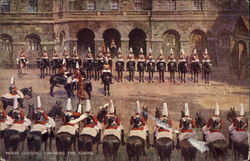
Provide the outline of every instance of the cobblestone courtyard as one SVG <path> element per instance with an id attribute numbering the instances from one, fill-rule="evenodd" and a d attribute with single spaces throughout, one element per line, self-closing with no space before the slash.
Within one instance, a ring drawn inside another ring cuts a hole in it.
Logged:
<path id="1" fill-rule="evenodd" d="M 158 83 L 158 73 L 156 74 L 154 83 L 139 83 L 137 72 L 135 82 L 128 82 L 127 77 L 127 73 L 124 74 L 124 82 L 120 83 L 116 82 L 116 72 L 114 78 L 114 84 L 111 85 L 111 96 L 104 96 L 103 85 L 98 81 L 92 80 L 93 85 L 93 89 L 91 102 L 92 110 L 97 111 L 100 106 L 112 99 L 120 117 L 125 130 L 125 135 L 127 135 L 129 130 L 129 126 L 128 122 L 130 117 L 134 112 L 136 105 L 136 101 L 139 100 L 142 108 L 143 105 L 148 106 L 150 115 L 154 116 L 156 107 L 162 107 L 164 101 L 168 104 L 169 114 L 173 121 L 174 127 L 178 128 L 180 116 L 180 112 L 184 107 L 184 103 L 188 103 L 191 114 L 193 117 L 196 112 L 200 112 L 202 116 L 207 120 L 209 116 L 213 114 L 213 109 L 216 102 L 219 104 L 223 119 L 223 133 L 228 139 L 228 133 L 227 129 L 230 123 L 225 119 L 225 116 L 230 107 L 235 107 L 238 112 L 240 103 L 244 103 L 244 108 L 248 113 L 249 107 L 249 88 L 247 83 L 243 81 L 238 81 L 225 76 L 220 75 L 220 71 L 212 74 L 212 79 L 209 85 L 202 82 L 195 84 L 190 80 L 190 75 L 187 76 L 188 80 L 186 84 L 181 84 L 178 79 L 176 84 L 173 84 L 168 81 L 164 83 Z M 27 113 L 27 106 L 30 102 L 36 104 L 36 97 L 37 95 L 41 96 L 42 106 L 48 111 L 55 104 L 56 100 L 61 100 L 64 108 L 65 107 L 67 97 L 63 87 L 55 87 L 55 96 L 53 99 L 49 94 L 49 75 L 44 79 L 39 79 L 39 71 L 36 69 L 31 69 L 28 75 L 26 75 L 21 79 L 17 78 L 16 70 L 10 69 L 0 69 L 0 94 L 2 95 L 8 92 L 8 87 L 11 75 L 14 75 L 16 84 L 19 89 L 32 86 L 33 90 L 33 98 L 25 101 L 26 111 Z M 151 148 L 146 151 L 147 156 L 143 156 L 141 160 L 156 160 L 157 158 L 155 151 Z M 153 136 L 154 122 L 151 117 L 149 117 L 148 124 L 151 137 L 151 145 L 153 142 Z M 119 151 L 119 160 L 127 160 L 127 156 L 125 148 L 123 146 Z M 50 161 L 56 160 L 55 155 L 51 154 L 49 155 L 39 156 L 38 159 Z M 104 160 L 100 146 L 99 152 L 101 153 L 90 157 L 90 160 Z M 174 150 L 172 157 L 173 161 L 181 160 L 180 151 Z M 200 154 L 199 152 L 197 160 L 205 160 L 205 154 Z M 72 99 L 74 110 L 76 107 L 77 99 L 76 97 Z M 230 150 L 227 160 L 230 161 L 233 156 Z M 76 156 L 73 154 L 67 159 L 71 160 L 75 160 Z M 25 155 L 17 156 L 17 161 L 21 158 L 25 159 Z M 166 78 L 168 78 L 170 74 L 166 73 Z M 55 146 L 53 146 L 53 152 L 56 151 Z M 85 100 L 81 102 L 85 105 Z M 24 151 L 27 152 L 26 145 Z M 60 122 L 57 123 L 59 126 Z"/>

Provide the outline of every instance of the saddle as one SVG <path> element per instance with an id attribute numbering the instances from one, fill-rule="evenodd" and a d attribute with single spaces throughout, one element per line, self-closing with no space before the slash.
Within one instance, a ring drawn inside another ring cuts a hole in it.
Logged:
<path id="1" fill-rule="evenodd" d="M 102 139 L 106 136 L 110 135 L 114 135 L 115 136 L 120 140 L 121 140 L 121 132 L 119 130 L 115 129 L 105 129 L 103 134 Z"/>
<path id="2" fill-rule="evenodd" d="M 64 126 L 61 126 L 57 132 L 57 134 L 64 132 L 66 132 L 72 135 L 75 135 L 77 131 L 78 127 L 74 126 L 66 125 L 62 125 Z"/>
<path id="3" fill-rule="evenodd" d="M 80 134 L 81 135 L 85 134 L 83 135 L 89 135 L 93 137 L 96 137 L 99 131 L 98 132 L 97 128 L 93 127 L 95 128 L 88 127 L 84 127 L 86 128 L 83 128 Z"/>
<path id="4" fill-rule="evenodd" d="M 146 132 L 143 130 L 132 130 L 129 132 L 129 136 L 137 136 L 143 139 L 144 140 L 146 140 L 147 136 Z"/>

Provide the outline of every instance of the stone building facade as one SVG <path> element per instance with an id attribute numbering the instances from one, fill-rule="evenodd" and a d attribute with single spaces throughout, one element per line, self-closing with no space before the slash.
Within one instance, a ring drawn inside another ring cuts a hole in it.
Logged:
<path id="1" fill-rule="evenodd" d="M 97 52 L 99 46 L 105 49 L 110 46 L 112 40 L 115 41 L 117 48 L 121 47 L 123 56 L 127 54 L 131 46 L 137 56 L 140 48 L 144 49 L 145 55 L 151 47 L 153 54 L 158 57 L 160 49 L 163 49 L 164 55 L 169 56 L 171 47 L 178 58 L 181 49 L 184 49 L 185 53 L 189 56 L 196 48 L 199 55 L 203 54 L 205 48 L 207 47 L 214 65 L 222 66 L 228 69 L 233 69 L 237 68 L 236 72 L 239 74 L 241 70 L 247 71 L 247 61 L 249 50 L 249 39 L 248 35 L 249 29 L 248 23 L 249 0 L 42 0 L 1 0 L 0 26 L 1 54 L 0 60 L 2 65 L 13 64 L 21 48 L 25 48 L 27 55 L 31 62 L 41 55 L 43 47 L 46 46 L 51 57 L 54 47 L 62 53 L 65 47 L 72 52 L 75 45 L 83 58 L 86 55 L 88 46 L 92 49 L 93 53 Z"/>

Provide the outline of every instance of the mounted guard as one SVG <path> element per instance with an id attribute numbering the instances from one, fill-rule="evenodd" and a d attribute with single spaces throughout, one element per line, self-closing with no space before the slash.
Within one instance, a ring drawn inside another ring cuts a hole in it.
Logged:
<path id="1" fill-rule="evenodd" d="M 118 55 L 119 53 L 118 58 L 115 64 L 116 64 L 116 70 L 118 74 L 118 82 L 122 81 L 120 82 L 122 82 L 124 67 L 125 63 L 124 62 L 123 56 L 121 54 L 121 48 L 118 49 Z"/>
<path id="2" fill-rule="evenodd" d="M 149 83 L 152 82 L 153 84 L 153 80 L 155 69 L 155 60 L 153 58 L 152 51 L 151 47 L 149 50 L 149 54 L 147 58 L 146 65 L 147 63 L 147 70 L 149 74 Z M 140 50 L 143 52 L 143 51 L 142 47 Z"/>
<path id="3" fill-rule="evenodd" d="M 87 79 L 90 79 L 91 80 L 93 73 L 92 74 L 93 66 L 93 60 L 94 60 L 92 52 L 89 46 L 88 48 L 88 53 L 86 59 L 85 57 L 86 63 L 86 67 L 87 75 Z"/>
<path id="4" fill-rule="evenodd" d="M 146 62 L 145 57 L 143 53 L 144 52 L 140 52 L 140 53 L 137 64 L 137 70 L 139 73 L 139 82 L 144 82 L 144 72 L 146 69 Z"/>
<path id="5" fill-rule="evenodd" d="M 175 82 L 175 73 L 177 70 L 177 65 L 173 50 L 171 47 L 170 54 L 168 65 L 168 70 L 170 73 L 170 82 L 176 83 Z"/>
<path id="6" fill-rule="evenodd" d="M 104 125 L 106 126 L 103 134 L 103 138 L 105 138 L 105 136 L 112 135 L 116 136 L 122 143 L 123 147 L 125 145 L 124 138 L 124 130 L 119 117 L 116 113 L 115 110 L 113 103 L 112 99 L 111 101 L 110 99 L 109 108 L 109 113 L 105 116 L 104 121 Z"/>
<path id="7" fill-rule="evenodd" d="M 74 71 L 77 70 L 76 67 L 77 62 L 80 69 L 81 64 L 82 66 L 82 61 L 80 57 L 79 58 L 79 54 L 75 46 L 73 49 L 73 51 L 72 64 Z"/>
<path id="8" fill-rule="evenodd" d="M 187 70 L 188 68 L 187 67 L 188 63 L 187 65 L 187 60 L 185 58 L 184 49 L 181 49 L 180 60 L 179 58 L 178 66 L 178 70 L 180 75 L 179 75 L 181 78 L 181 83 L 186 83 L 186 79 L 185 77 L 188 70 Z"/>
<path id="9" fill-rule="evenodd" d="M 211 71 L 211 63 L 210 56 L 209 56 L 207 48 L 205 48 L 205 51 L 203 55 L 202 66 L 202 77 L 204 74 L 205 79 L 205 83 L 209 83 L 209 75 Z"/>
<path id="10" fill-rule="evenodd" d="M 134 81 L 134 77 L 135 67 L 135 62 L 133 54 L 132 48 L 130 48 L 128 57 L 126 65 L 126 68 L 129 73 L 129 82 Z"/>
<path id="11" fill-rule="evenodd" d="M 97 74 L 96 72 L 97 80 L 99 80 L 101 71 L 102 71 L 104 64 L 104 57 L 103 53 L 101 49 L 101 47 L 99 47 L 98 50 L 98 54 L 96 60 L 98 61 L 98 65 L 96 66 Z"/>
<path id="12" fill-rule="evenodd" d="M 58 55 L 58 53 L 56 48 L 55 46 L 54 50 L 51 62 L 52 66 L 52 73 L 54 74 L 58 73 L 56 71 L 57 68 L 59 70 L 61 67 L 61 61 Z"/>
<path id="13" fill-rule="evenodd" d="M 131 59 L 129 58 L 133 59 L 136 57 L 134 56 L 132 47 L 130 47 L 128 57 L 127 55 L 127 59 Z"/>
<path id="14" fill-rule="evenodd" d="M 201 69 L 199 60 L 198 56 L 197 51 L 195 48 L 193 54 L 191 57 L 191 78 L 193 79 L 194 76 L 194 83 L 198 83 L 198 76 Z"/>
<path id="15" fill-rule="evenodd" d="M 158 57 L 156 67 L 157 65 L 157 70 L 159 73 L 159 81 L 160 83 L 165 81 L 165 79 L 164 74 L 166 70 L 166 66 L 165 57 L 163 56 L 163 52 L 161 48 L 160 52 L 160 56 Z"/>

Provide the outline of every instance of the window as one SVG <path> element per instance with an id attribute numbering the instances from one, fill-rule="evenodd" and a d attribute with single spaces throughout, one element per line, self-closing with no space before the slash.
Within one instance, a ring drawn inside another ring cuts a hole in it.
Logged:
<path id="1" fill-rule="evenodd" d="M 142 10 L 143 8 L 143 4 L 142 0 L 135 0 L 134 5 L 135 10 Z"/>
<path id="2" fill-rule="evenodd" d="M 38 5 L 37 0 L 29 0 L 29 12 L 37 12 L 38 10 Z"/>
<path id="3" fill-rule="evenodd" d="M 219 41 L 219 45 L 221 48 L 228 49 L 230 45 L 230 39 L 228 34 L 224 33 L 225 34 L 222 34 Z"/>
<path id="4" fill-rule="evenodd" d="M 111 0 L 111 4 L 110 9 L 113 10 L 119 10 L 119 4 L 118 0 Z"/>
<path id="5" fill-rule="evenodd" d="M 26 44 L 28 48 L 28 50 L 33 51 L 37 51 L 39 49 L 40 41 L 39 37 L 35 35 L 29 35 L 26 39 Z"/>
<path id="6" fill-rule="evenodd" d="M 167 6 L 168 10 L 176 10 L 176 0 L 168 0 L 167 2 Z"/>
<path id="7" fill-rule="evenodd" d="M 1 49 L 4 53 L 5 52 L 11 51 L 11 41 L 7 38 L 2 38 L 1 40 L 0 38 L 0 43 L 2 47 Z"/>
<path id="8" fill-rule="evenodd" d="M 1 11 L 4 12 L 10 12 L 10 0 L 2 0 L 1 5 Z"/>
<path id="9" fill-rule="evenodd" d="M 194 0 L 194 9 L 197 10 L 203 10 L 204 8 L 204 0 Z"/>
<path id="10" fill-rule="evenodd" d="M 95 1 L 88 1 L 87 4 L 87 10 L 95 10 Z"/>

